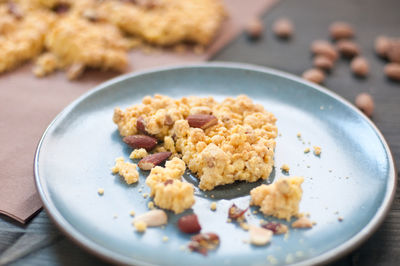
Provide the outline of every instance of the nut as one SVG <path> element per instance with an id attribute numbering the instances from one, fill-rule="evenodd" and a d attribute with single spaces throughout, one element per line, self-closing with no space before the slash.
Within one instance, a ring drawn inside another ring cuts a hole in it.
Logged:
<path id="1" fill-rule="evenodd" d="M 289 38 L 293 35 L 294 29 L 294 27 L 292 23 L 289 19 L 285 18 L 280 18 L 282 19 L 278 19 L 273 25 L 273 31 L 275 34 L 277 36 L 281 38 Z"/>
<path id="2" fill-rule="evenodd" d="M 380 56 L 384 58 L 388 57 L 387 56 L 387 53 L 389 49 L 391 43 L 391 39 L 385 36 L 380 36 L 375 39 L 375 52 Z"/>
<path id="3" fill-rule="evenodd" d="M 263 33 L 264 27 L 261 20 L 258 18 L 252 18 L 247 24 L 245 28 L 245 31 L 249 37 L 253 39 L 257 39 L 261 37 Z"/>
<path id="4" fill-rule="evenodd" d="M 218 119 L 214 115 L 198 114 L 192 114 L 194 115 L 189 115 L 187 118 L 188 123 L 190 127 L 199 128 L 203 129 L 203 130 L 215 125 L 218 123 Z"/>
<path id="5" fill-rule="evenodd" d="M 311 221 L 307 218 L 303 216 L 303 217 L 300 218 L 293 222 L 291 226 L 294 228 L 312 228 L 312 226 L 313 226 Z"/>
<path id="6" fill-rule="evenodd" d="M 311 45 L 311 50 L 313 54 L 318 55 L 322 55 L 327 57 L 331 59 L 333 62 L 337 60 L 338 56 L 338 53 L 335 47 L 330 43 L 324 40 L 315 40 Z"/>
<path id="7" fill-rule="evenodd" d="M 260 246 L 265 245 L 269 243 L 273 235 L 273 233 L 272 231 L 261 227 L 255 226 L 250 226 L 249 230 L 250 236 L 250 243 L 254 245 Z"/>
<path id="8" fill-rule="evenodd" d="M 330 32 L 331 37 L 335 40 L 352 38 L 354 35 L 354 31 L 351 25 L 345 22 L 335 22 L 333 23 L 332 23 L 329 30 Z"/>
<path id="9" fill-rule="evenodd" d="M 75 80 L 81 76 L 84 72 L 85 70 L 85 65 L 81 63 L 74 63 L 68 68 L 67 73 L 67 78 L 70 80 Z"/>
<path id="10" fill-rule="evenodd" d="M 325 80 L 325 74 L 319 69 L 310 69 L 306 71 L 302 74 L 302 77 L 307 80 L 315 83 L 320 84 Z"/>
<path id="11" fill-rule="evenodd" d="M 400 81 L 400 63 L 390 63 L 385 66 L 384 71 L 385 75 L 391 79 L 395 80 Z"/>
<path id="12" fill-rule="evenodd" d="M 371 117 L 373 113 L 374 109 L 374 103 L 373 99 L 371 95 L 367 93 L 360 93 L 362 94 L 358 94 L 355 99 L 355 105 L 368 116 Z"/>
<path id="13" fill-rule="evenodd" d="M 249 209 L 248 208 L 244 209 L 242 209 L 238 208 L 235 204 L 232 204 L 228 211 L 228 218 L 232 219 L 233 220 L 240 221 L 244 221 L 245 219 L 244 213 Z"/>
<path id="14" fill-rule="evenodd" d="M 324 70 L 328 71 L 332 69 L 334 65 L 334 62 L 328 57 L 324 55 L 318 55 L 314 58 L 313 65 L 315 67 Z"/>
<path id="15" fill-rule="evenodd" d="M 347 40 L 342 40 L 337 43 L 337 46 L 339 52 L 340 52 L 342 56 L 346 57 L 351 58 L 358 55 L 360 53 L 360 49 L 358 45 L 355 42 Z"/>
<path id="16" fill-rule="evenodd" d="M 352 60 L 350 66 L 353 73 L 358 76 L 363 77 L 367 76 L 369 72 L 369 65 L 367 60 L 363 57 L 358 56 Z"/>
<path id="17" fill-rule="evenodd" d="M 198 218 L 196 214 L 192 214 L 190 215 L 186 215 L 181 217 L 178 221 L 178 227 L 182 232 L 187 233 L 198 233 L 201 231 L 201 227 L 199 223 Z"/>
<path id="18" fill-rule="evenodd" d="M 156 139 L 153 137 L 145 135 L 133 135 L 122 138 L 124 139 L 122 140 L 131 147 L 135 149 L 138 149 L 143 148 L 147 150 L 148 151 L 152 150 L 157 144 L 157 139 Z"/>
<path id="19" fill-rule="evenodd" d="M 69 3 L 65 3 L 62 2 L 58 3 L 51 9 L 58 14 L 63 14 L 69 11 L 70 7 L 70 4 Z"/>
<path id="20" fill-rule="evenodd" d="M 168 220 L 167 214 L 162 210 L 158 209 L 154 209 L 140 215 L 136 216 L 134 220 L 133 221 L 134 224 L 138 222 L 143 222 L 149 227 L 155 227 L 167 224 Z"/>
<path id="21" fill-rule="evenodd" d="M 148 133 L 146 129 L 146 123 L 143 117 L 139 117 L 137 120 L 136 125 L 137 130 L 141 133 L 149 135 L 148 134 Z"/>
<path id="22" fill-rule="evenodd" d="M 139 168 L 143 170 L 150 170 L 154 167 L 160 164 L 166 160 L 170 157 L 172 153 L 170 152 L 160 152 L 150 155 L 149 155 L 140 160 L 138 164 Z"/>
<path id="23" fill-rule="evenodd" d="M 23 13 L 21 9 L 14 3 L 10 1 L 9 0 L 7 4 L 8 10 L 8 12 L 12 15 L 17 19 L 18 19 L 18 20 L 23 18 Z"/>
<path id="24" fill-rule="evenodd" d="M 275 234 L 284 234 L 288 232 L 288 227 L 286 225 L 276 222 L 268 222 L 260 226 L 266 229 L 270 230 Z"/>
<path id="25" fill-rule="evenodd" d="M 393 63 L 400 63 L 400 40 L 392 40 L 387 51 L 387 56 L 389 61 Z"/>
<path id="26" fill-rule="evenodd" d="M 212 250 L 217 248 L 220 242 L 219 237 L 217 234 L 213 233 L 204 233 L 202 234 L 198 234 L 192 237 L 191 236 L 191 241 L 188 246 L 191 251 L 199 252 L 200 253 L 207 256 L 208 250 Z"/>

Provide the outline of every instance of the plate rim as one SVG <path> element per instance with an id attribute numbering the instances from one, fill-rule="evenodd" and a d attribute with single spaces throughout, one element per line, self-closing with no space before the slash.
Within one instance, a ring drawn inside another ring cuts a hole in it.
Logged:
<path id="1" fill-rule="evenodd" d="M 132 257 L 119 254 L 104 247 L 87 238 L 77 230 L 66 220 L 46 194 L 42 182 L 38 169 L 40 152 L 44 140 L 50 129 L 61 116 L 66 113 L 84 100 L 97 92 L 102 90 L 113 84 L 132 78 L 146 74 L 174 70 L 193 68 L 207 68 L 212 67 L 230 69 L 237 69 L 267 73 L 297 82 L 303 84 L 332 97 L 344 104 L 362 117 L 375 132 L 382 143 L 387 154 L 390 168 L 393 170 L 389 173 L 384 197 L 377 211 L 364 228 L 346 241 L 334 248 L 317 256 L 295 264 L 296 265 L 312 265 L 331 262 L 344 256 L 357 248 L 371 236 L 380 226 L 388 215 L 393 202 L 397 186 L 396 171 L 395 161 L 391 150 L 384 136 L 373 122 L 363 113 L 355 107 L 352 103 L 336 93 L 324 87 L 301 78 L 293 74 L 267 67 L 244 63 L 226 62 L 216 61 L 214 62 L 179 64 L 153 68 L 129 73 L 113 78 L 98 85 L 86 92 L 70 103 L 55 117 L 45 130 L 38 143 L 33 161 L 34 167 L 34 175 L 35 185 L 46 212 L 50 218 L 63 233 L 79 246 L 91 253 L 107 261 L 115 263 L 142 265 L 154 265 Z"/>

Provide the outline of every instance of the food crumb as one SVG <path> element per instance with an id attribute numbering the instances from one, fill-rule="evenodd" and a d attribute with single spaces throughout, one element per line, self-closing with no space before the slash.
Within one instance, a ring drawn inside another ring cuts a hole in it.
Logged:
<path id="1" fill-rule="evenodd" d="M 141 232 L 145 232 L 147 228 L 147 224 L 143 221 L 136 221 L 134 224 L 134 226 L 136 230 L 137 231 L 143 233 Z"/>
<path id="2" fill-rule="evenodd" d="M 314 153 L 317 157 L 318 156 L 321 154 L 321 147 L 317 146 L 312 147 L 314 148 Z"/>
<path id="3" fill-rule="evenodd" d="M 239 191 L 242 189 L 240 187 L 236 189 Z"/>
<path id="4" fill-rule="evenodd" d="M 341 222 L 343 221 L 343 217 L 339 216 L 341 217 L 338 217 L 338 221 Z"/>
<path id="5" fill-rule="evenodd" d="M 154 209 L 154 203 L 152 201 L 148 202 L 148 205 L 147 205 L 150 210 Z"/>
<path id="6" fill-rule="evenodd" d="M 241 223 L 240 224 L 241 228 L 246 231 L 250 230 L 249 229 L 249 225 L 247 223 L 243 222 Z"/>
<path id="7" fill-rule="evenodd" d="M 253 214 L 257 214 L 257 210 L 255 210 L 254 209 Z"/>
<path id="8" fill-rule="evenodd" d="M 228 223 L 231 223 L 232 221 L 229 217 L 227 220 Z"/>
<path id="9" fill-rule="evenodd" d="M 133 209 L 131 212 L 130 210 L 130 214 L 129 212 L 130 216 L 133 216 L 131 217 L 135 216 L 135 211 Z"/>
<path id="10" fill-rule="evenodd" d="M 295 221 L 291 224 L 292 228 L 312 228 L 312 227 L 314 223 L 309 220 L 309 219 L 303 216 L 303 217 L 300 218 Z"/>
<path id="11" fill-rule="evenodd" d="M 166 236 L 163 236 L 162 241 L 164 242 L 166 242 L 170 239 Z"/>
<path id="12" fill-rule="evenodd" d="M 293 263 L 294 259 L 292 254 L 290 253 L 288 254 L 287 255 L 285 259 L 285 261 L 288 265 L 289 264 Z"/>
<path id="13" fill-rule="evenodd" d="M 210 208 L 213 212 L 214 211 L 217 209 L 217 205 L 216 202 L 212 202 Z"/>
<path id="14" fill-rule="evenodd" d="M 142 192 L 142 188 L 141 187 L 138 191 L 140 194 Z"/>
<path id="15" fill-rule="evenodd" d="M 214 195 L 212 193 L 211 198 L 214 198 Z"/>
<path id="16" fill-rule="evenodd" d="M 285 172 L 289 172 L 290 168 L 288 164 L 284 164 L 281 166 L 281 170 Z"/>
<path id="17" fill-rule="evenodd" d="M 267 257 L 267 261 L 268 260 L 270 264 L 278 264 L 278 260 L 273 256 L 272 255 L 268 255 Z"/>
<path id="18" fill-rule="evenodd" d="M 100 196 L 102 196 L 104 193 L 104 189 L 103 188 L 99 188 L 98 191 L 97 191 Z"/>
<path id="19" fill-rule="evenodd" d="M 148 193 L 143 193 L 143 198 L 146 198 L 150 195 Z"/>
<path id="20" fill-rule="evenodd" d="M 297 134 L 298 139 L 299 138 L 301 138 L 301 133 L 299 131 Z"/>
<path id="21" fill-rule="evenodd" d="M 306 148 L 304 151 L 304 153 L 309 153 L 310 152 L 310 148 Z"/>

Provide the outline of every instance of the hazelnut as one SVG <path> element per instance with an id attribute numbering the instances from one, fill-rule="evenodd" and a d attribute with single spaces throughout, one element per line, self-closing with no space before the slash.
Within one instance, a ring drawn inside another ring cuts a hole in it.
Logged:
<path id="1" fill-rule="evenodd" d="M 313 65 L 315 67 L 324 70 L 328 71 L 332 69 L 334 65 L 334 62 L 328 57 L 324 55 L 318 55 L 314 58 Z"/>
<path id="2" fill-rule="evenodd" d="M 363 57 L 359 56 L 352 60 L 350 65 L 352 72 L 356 75 L 361 77 L 365 77 L 368 75 L 369 71 L 369 64 L 367 60 Z"/>
<path id="3" fill-rule="evenodd" d="M 324 72 L 319 69 L 310 69 L 306 71 L 302 74 L 302 77 L 307 80 L 315 83 L 320 84 L 325 80 L 325 76 Z"/>
<path id="4" fill-rule="evenodd" d="M 354 35 L 354 31 L 351 25 L 345 22 L 335 22 L 333 23 L 332 23 L 329 30 L 331 35 L 332 39 L 336 40 L 352 38 Z"/>
<path id="5" fill-rule="evenodd" d="M 336 61 L 338 57 L 338 53 L 335 47 L 330 43 L 324 40 L 315 40 L 311 45 L 311 52 L 316 55 L 323 55 L 329 58 L 333 61 Z"/>
<path id="6" fill-rule="evenodd" d="M 289 38 L 293 35 L 294 27 L 292 23 L 289 19 L 285 18 L 279 18 L 273 25 L 273 31 L 275 34 L 277 36 L 281 38 Z"/>
<path id="7" fill-rule="evenodd" d="M 385 66 L 384 71 L 385 75 L 391 79 L 395 80 L 400 81 L 400 63 L 390 63 Z"/>
<path id="8" fill-rule="evenodd" d="M 246 26 L 245 30 L 248 36 L 253 39 L 257 39 L 261 37 L 263 33 L 264 27 L 261 20 L 258 18 L 254 18 L 248 22 Z"/>
<path id="9" fill-rule="evenodd" d="M 385 36 L 378 36 L 375 40 L 375 45 L 374 43 L 375 51 L 379 56 L 380 56 L 384 58 L 387 57 L 387 53 L 389 49 L 391 43 L 391 39 Z"/>
<path id="10" fill-rule="evenodd" d="M 360 49 L 358 45 L 355 42 L 347 40 L 342 40 L 337 43 L 337 47 L 342 56 L 346 57 L 351 58 L 358 55 L 360 53 Z"/>
<path id="11" fill-rule="evenodd" d="M 374 109 L 374 103 L 373 99 L 371 95 L 367 93 L 362 93 L 357 95 L 355 101 L 355 105 L 368 116 L 371 117 L 373 113 Z"/>

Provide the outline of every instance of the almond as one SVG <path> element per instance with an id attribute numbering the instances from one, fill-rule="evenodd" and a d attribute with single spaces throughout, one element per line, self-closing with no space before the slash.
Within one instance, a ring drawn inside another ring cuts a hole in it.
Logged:
<path id="1" fill-rule="evenodd" d="M 329 30 L 330 30 L 330 34 L 332 38 L 332 39 L 336 40 L 343 39 L 352 38 L 354 35 L 354 30 L 351 25 L 345 22 L 336 22 L 332 23 Z"/>
<path id="2" fill-rule="evenodd" d="M 387 56 L 389 61 L 393 63 L 400 63 L 400 40 L 392 40 L 389 47 L 387 51 Z"/>
<path id="3" fill-rule="evenodd" d="M 160 164 L 166 160 L 170 157 L 172 153 L 170 152 L 159 152 L 161 153 L 157 153 L 150 155 L 149 155 L 140 160 L 138 164 L 139 168 L 143 170 L 150 170 L 154 167 Z"/>
<path id="4" fill-rule="evenodd" d="M 352 60 L 350 65 L 352 72 L 356 75 L 361 77 L 365 77 L 368 75 L 369 71 L 369 66 L 368 62 L 364 57 L 358 56 Z"/>
<path id="5" fill-rule="evenodd" d="M 385 66 L 384 71 L 385 75 L 391 79 L 395 80 L 400 81 L 400 64 L 398 63 L 390 63 Z"/>
<path id="6" fill-rule="evenodd" d="M 153 137 L 145 135 L 131 135 L 133 136 L 128 136 L 123 138 L 123 141 L 131 147 L 135 149 L 138 149 L 143 148 L 147 150 L 148 151 L 152 150 L 157 144 L 157 139 L 156 139 Z"/>
<path id="7" fill-rule="evenodd" d="M 197 233 L 201 231 L 201 227 L 199 223 L 198 218 L 196 214 L 192 214 L 190 215 L 186 215 L 181 217 L 178 221 L 178 227 L 182 232 L 187 233 Z"/>
<path id="8" fill-rule="evenodd" d="M 334 64 L 332 59 L 324 55 L 317 55 L 314 59 L 313 63 L 314 67 L 324 70 L 328 71 L 332 69 Z"/>
<path id="9" fill-rule="evenodd" d="M 303 217 L 300 218 L 293 222 L 291 226 L 293 227 L 291 228 L 312 228 L 312 226 L 313 226 L 311 221 L 307 218 L 303 216 Z"/>
<path id="10" fill-rule="evenodd" d="M 261 20 L 258 18 L 252 18 L 247 24 L 245 30 L 248 36 L 253 39 L 257 39 L 261 37 L 263 33 L 264 27 Z"/>
<path id="11" fill-rule="evenodd" d="M 380 56 L 384 58 L 387 57 L 387 53 L 391 44 L 391 39 L 385 36 L 378 36 L 375 40 L 375 52 Z"/>
<path id="12" fill-rule="evenodd" d="M 168 218 L 166 213 L 162 210 L 158 209 L 153 209 L 155 210 L 152 210 L 137 216 L 133 221 L 133 223 L 142 222 L 143 222 L 149 227 L 155 227 L 167 224 Z"/>
<path id="13" fill-rule="evenodd" d="M 311 45 L 311 52 L 316 55 L 321 55 L 325 56 L 329 58 L 333 61 L 336 61 L 338 57 L 338 53 L 335 47 L 330 43 L 324 40 L 315 40 Z"/>
<path id="14" fill-rule="evenodd" d="M 148 133 L 146 130 L 146 125 L 145 121 L 143 117 L 139 117 L 137 120 L 136 125 L 137 130 L 141 133 L 145 134 L 149 134 Z"/>
<path id="15" fill-rule="evenodd" d="M 373 113 L 374 109 L 374 103 L 373 99 L 371 95 L 367 93 L 362 93 L 358 95 L 357 96 L 355 100 L 355 105 L 368 116 L 371 117 Z"/>
<path id="16" fill-rule="evenodd" d="M 192 237 L 190 242 L 188 246 L 191 251 L 199 252 L 200 253 L 207 256 L 208 250 L 212 250 L 217 248 L 220 242 L 219 237 L 217 234 L 213 233 L 205 233 L 201 234 L 198 234 Z"/>
<path id="17" fill-rule="evenodd" d="M 273 233 L 272 231 L 261 227 L 255 226 L 251 226 L 249 227 L 250 239 L 250 243 L 254 245 L 260 246 L 265 245 L 269 243 L 273 235 Z"/>
<path id="18" fill-rule="evenodd" d="M 347 40 L 342 40 L 337 43 L 337 44 L 338 51 L 340 52 L 342 56 L 351 58 L 358 55 L 360 53 L 360 49 L 358 45 L 355 42 Z"/>
<path id="19" fill-rule="evenodd" d="M 288 227 L 284 224 L 276 222 L 268 222 L 260 226 L 266 229 L 270 230 L 275 234 L 284 234 L 288 232 Z"/>
<path id="20" fill-rule="evenodd" d="M 203 130 L 215 125 L 218 123 L 218 119 L 214 115 L 198 114 L 192 114 L 194 115 L 189 115 L 187 118 L 188 123 L 190 127 L 199 128 L 203 129 Z"/>
<path id="21" fill-rule="evenodd" d="M 319 69 L 310 69 L 306 71 L 302 74 L 302 77 L 307 80 L 315 83 L 320 84 L 325 80 L 325 76 L 324 72 L 323 72 Z"/>
<path id="22" fill-rule="evenodd" d="M 290 38 L 293 34 L 294 28 L 293 24 L 289 19 L 285 18 L 279 18 L 273 25 L 273 30 L 276 36 L 277 36 L 280 38 Z"/>

